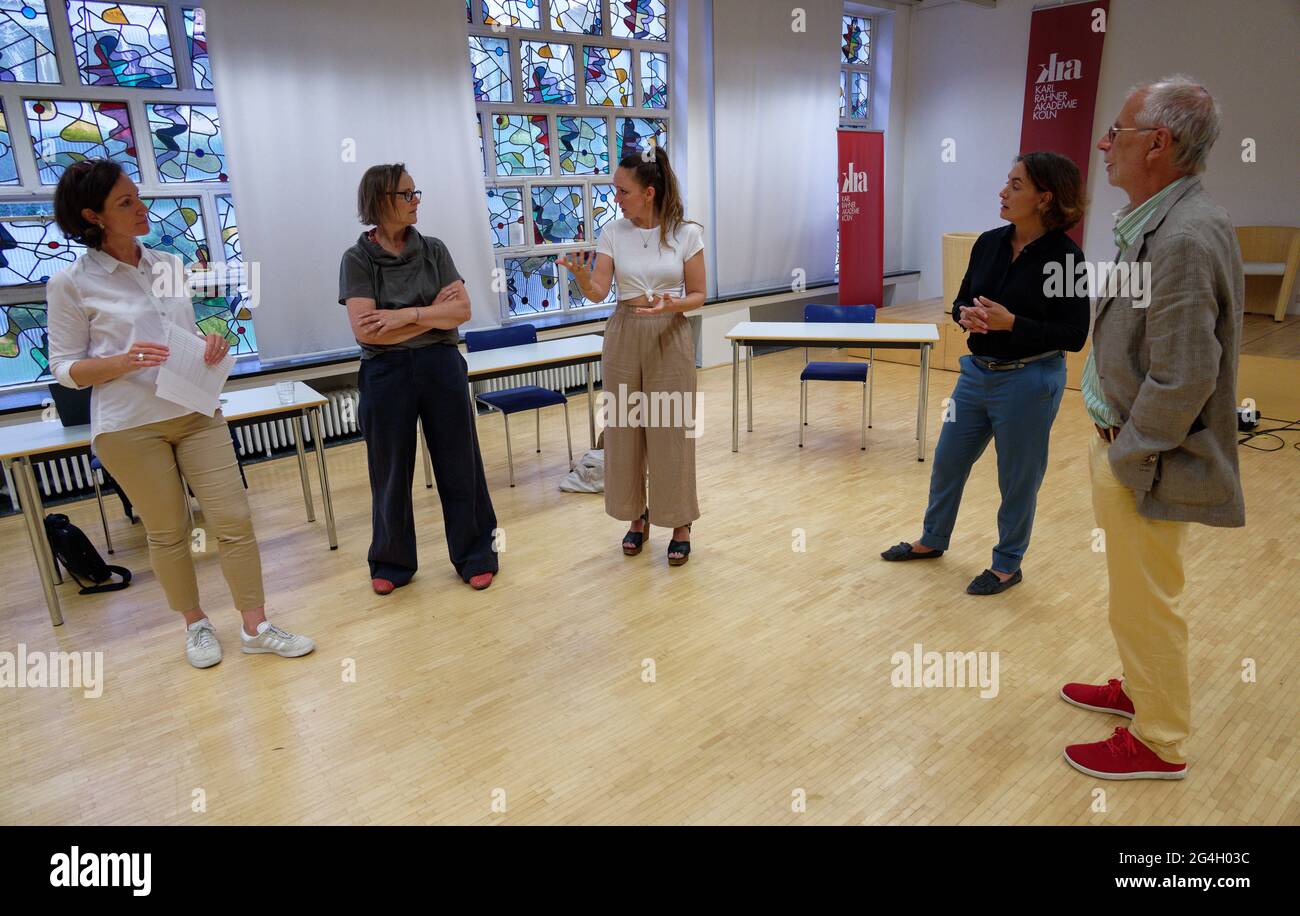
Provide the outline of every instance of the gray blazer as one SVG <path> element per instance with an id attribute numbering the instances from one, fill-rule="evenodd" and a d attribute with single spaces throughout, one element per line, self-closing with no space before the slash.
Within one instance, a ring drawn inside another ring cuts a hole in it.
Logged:
<path id="1" fill-rule="evenodd" d="M 1120 254 L 1119 263 L 1150 263 L 1151 283 L 1146 308 L 1131 295 L 1105 295 L 1097 301 L 1093 334 L 1096 368 L 1104 397 L 1124 423 L 1108 452 L 1115 477 L 1135 491 L 1138 511 L 1145 517 L 1238 528 L 1246 523 L 1238 460 L 1236 381 L 1244 296 L 1244 278 L 1238 240 L 1227 212 L 1208 196 L 1195 176 L 1158 206 L 1145 224 L 1142 236 Z"/>

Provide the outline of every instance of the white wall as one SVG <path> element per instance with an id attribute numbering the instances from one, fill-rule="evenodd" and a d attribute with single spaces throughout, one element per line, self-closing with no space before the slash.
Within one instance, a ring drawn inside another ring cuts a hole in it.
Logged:
<path id="1" fill-rule="evenodd" d="M 1229 211 L 1236 224 L 1300 224 L 1300 184 L 1297 174 L 1300 122 L 1296 115 L 1296 88 L 1300 83 L 1300 17 L 1296 0 L 1254 0 L 1229 4 L 1219 0 L 1111 0 L 1093 131 L 1094 138 L 1115 119 L 1131 84 L 1182 71 L 1204 83 L 1222 108 L 1222 131 L 1202 180 L 1212 196 Z M 981 231 L 999 225 L 997 196 L 1019 144 L 1031 12 L 1036 0 L 999 0 L 996 10 L 965 3 L 921 7 L 911 15 L 907 76 L 902 234 L 903 263 L 922 268 L 921 297 L 941 295 L 941 234 L 947 231 Z M 1122 192 L 1108 184 L 1096 149 L 1089 167 L 1090 209 L 1083 248 L 1090 259 L 1113 258 L 1112 213 L 1127 202 Z M 958 146 L 956 163 L 940 162 L 941 142 L 950 136 Z M 1241 162 L 1241 142 L 1248 136 L 1257 142 L 1258 162 Z"/>

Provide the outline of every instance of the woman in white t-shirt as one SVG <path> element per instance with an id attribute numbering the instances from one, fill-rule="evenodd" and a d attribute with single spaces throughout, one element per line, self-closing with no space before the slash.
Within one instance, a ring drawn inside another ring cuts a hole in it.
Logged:
<path id="1" fill-rule="evenodd" d="M 695 469 L 697 418 L 695 344 L 685 313 L 703 305 L 705 298 L 705 262 L 700 224 L 685 220 L 679 187 L 665 151 L 653 145 L 644 152 L 623 157 L 614 175 L 615 197 L 625 217 L 607 226 L 599 237 L 596 251 L 575 252 L 561 259 L 589 301 L 603 302 L 615 280 L 620 301 L 607 323 L 602 358 L 602 408 L 605 418 L 605 502 L 608 515 L 632 523 L 622 543 L 625 555 L 640 554 L 650 522 L 674 529 L 667 553 L 670 566 L 684 565 L 690 555 L 690 525 L 699 515 Z"/>

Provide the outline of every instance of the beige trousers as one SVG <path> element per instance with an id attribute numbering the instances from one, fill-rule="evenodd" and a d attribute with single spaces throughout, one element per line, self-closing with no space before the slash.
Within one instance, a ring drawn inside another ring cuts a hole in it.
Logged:
<path id="1" fill-rule="evenodd" d="M 696 488 L 694 431 L 686 425 L 698 421 L 694 340 L 687 318 L 680 313 L 661 315 L 638 315 L 632 306 L 621 302 L 607 322 L 602 357 L 602 399 L 606 422 L 604 433 L 606 512 L 614 518 L 628 521 L 638 518 L 649 505 L 651 524 L 662 527 L 683 527 L 700 516 Z"/>
<path id="2" fill-rule="evenodd" d="M 204 516 L 205 537 L 216 538 L 222 569 L 238 610 L 247 611 L 263 607 L 264 599 L 260 554 L 227 423 L 219 410 L 212 418 L 197 413 L 129 429 L 103 433 L 95 438 L 93 448 L 103 464 L 126 492 L 145 526 L 152 567 L 173 610 L 183 613 L 200 607 L 187 508 L 181 473 L 198 500 Z"/>
<path id="3" fill-rule="evenodd" d="M 1103 530 L 1109 581 L 1109 619 L 1122 665 L 1124 688 L 1136 711 L 1129 730 L 1167 763 L 1185 763 L 1184 743 L 1190 732 L 1190 690 L 1188 660 L 1188 628 L 1179 608 L 1184 583 L 1183 556 L 1188 529 L 1188 523 L 1147 519 L 1137 512 L 1134 492 L 1114 477 L 1108 458 L 1109 444 L 1096 435 L 1091 436 L 1090 459 L 1093 504 L 1097 525 Z"/>

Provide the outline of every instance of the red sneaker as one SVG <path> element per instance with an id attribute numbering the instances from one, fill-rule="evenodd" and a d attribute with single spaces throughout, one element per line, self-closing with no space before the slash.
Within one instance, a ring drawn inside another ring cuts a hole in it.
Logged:
<path id="1" fill-rule="evenodd" d="M 381 578 L 372 578 L 372 588 L 375 593 L 382 596 L 390 594 L 396 587 L 392 581 Z"/>
<path id="2" fill-rule="evenodd" d="M 492 582 L 495 575 L 491 572 L 486 572 L 472 577 L 468 580 L 470 585 L 477 590 L 487 589 Z"/>
<path id="3" fill-rule="evenodd" d="M 1067 702 L 1085 709 L 1133 718 L 1134 714 L 1133 704 L 1122 689 L 1122 681 L 1118 679 L 1110 679 L 1106 685 L 1093 685 L 1077 683 L 1068 683 L 1061 688 L 1060 695 Z"/>
<path id="4" fill-rule="evenodd" d="M 1104 779 L 1182 779 L 1186 775 L 1187 765 L 1166 763 L 1124 727 L 1117 727 L 1112 737 L 1106 741 L 1068 746 L 1063 753 L 1068 764 L 1085 774 Z"/>

